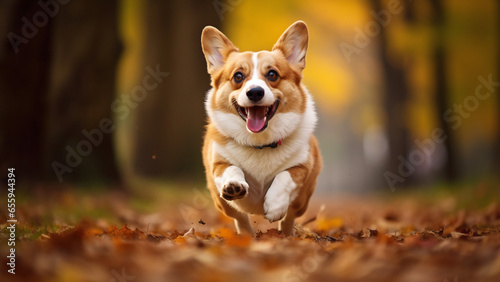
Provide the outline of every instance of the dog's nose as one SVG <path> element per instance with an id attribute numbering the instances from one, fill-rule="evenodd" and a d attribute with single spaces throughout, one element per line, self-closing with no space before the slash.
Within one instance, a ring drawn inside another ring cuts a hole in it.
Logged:
<path id="1" fill-rule="evenodd" d="M 263 88 L 259 86 L 252 88 L 249 90 L 248 90 L 246 94 L 249 99 L 254 102 L 256 102 L 262 99 L 265 93 Z"/>

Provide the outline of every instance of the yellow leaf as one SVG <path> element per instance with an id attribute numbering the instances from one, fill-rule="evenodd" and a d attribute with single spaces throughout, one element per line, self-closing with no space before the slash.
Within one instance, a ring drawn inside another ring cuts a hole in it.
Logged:
<path id="1" fill-rule="evenodd" d="M 343 226 L 343 219 L 339 217 L 330 218 L 326 218 L 322 217 L 318 219 L 317 226 L 318 230 L 323 231 L 327 231 L 331 229 L 334 229 L 339 228 Z"/>

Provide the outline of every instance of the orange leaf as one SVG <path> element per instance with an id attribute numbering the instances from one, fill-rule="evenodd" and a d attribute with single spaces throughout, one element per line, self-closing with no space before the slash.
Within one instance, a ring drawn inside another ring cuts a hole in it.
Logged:
<path id="1" fill-rule="evenodd" d="M 179 235 L 175 240 L 174 238 L 174 242 L 179 243 L 177 244 L 185 245 L 187 242 L 185 238 L 185 237 Z"/>
<path id="2" fill-rule="evenodd" d="M 94 227 L 91 227 L 85 230 L 85 235 L 88 236 L 92 236 L 101 235 L 105 232 L 102 229 Z"/>
<path id="3" fill-rule="evenodd" d="M 251 243 L 253 238 L 252 237 L 251 235 L 236 235 L 228 238 L 226 238 L 226 242 L 227 246 L 233 247 L 244 248 L 250 246 Z"/>
<path id="4" fill-rule="evenodd" d="M 227 228 L 224 227 L 219 229 L 218 230 L 216 234 L 217 235 L 225 239 L 231 238 L 235 236 L 236 234 L 236 232 L 234 230 Z"/>

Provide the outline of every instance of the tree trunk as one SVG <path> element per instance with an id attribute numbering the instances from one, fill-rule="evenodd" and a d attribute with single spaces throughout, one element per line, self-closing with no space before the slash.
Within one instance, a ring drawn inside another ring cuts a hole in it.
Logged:
<path id="1" fill-rule="evenodd" d="M 14 167 L 16 176 L 21 180 L 30 182 L 40 180 L 44 164 L 44 138 L 45 134 L 44 125 L 46 114 L 45 104 L 47 99 L 51 51 L 51 38 L 52 20 L 47 22 L 39 28 L 33 29 L 26 28 L 23 35 L 24 18 L 32 23 L 33 15 L 41 9 L 36 1 L 25 0 L 21 1 L 1 1 L 0 6 L 0 34 L 2 39 L 0 49 L 0 175 L 6 176 L 7 168 Z"/>
<path id="2" fill-rule="evenodd" d="M 103 1 L 91 0 L 93 1 L 73 1 L 62 7 L 54 18 L 53 63 L 50 78 L 49 115 L 47 125 L 47 159 L 50 165 L 49 170 L 50 179 L 66 180 L 82 182 L 93 181 L 108 183 L 120 183 L 120 176 L 115 161 L 115 153 L 113 143 L 114 126 L 111 106 L 115 97 L 116 69 L 121 49 L 121 43 L 118 36 L 118 4 L 117 0 Z"/>
<path id="3" fill-rule="evenodd" d="M 409 133 L 406 122 L 406 103 L 409 92 L 406 74 L 403 64 L 395 64 L 390 61 L 389 53 L 388 49 L 389 41 L 386 28 L 382 27 L 380 30 L 379 41 L 379 57 L 381 61 L 383 76 L 384 88 L 384 108 L 386 113 L 387 121 L 386 125 L 389 144 L 389 157 L 386 166 L 386 171 L 398 174 L 398 168 L 401 162 L 401 158 L 406 158 L 409 150 Z M 372 6 L 374 11 L 382 11 L 382 6 L 379 0 L 372 0 Z M 407 185 L 412 176 L 404 177 L 404 180 L 397 184 L 402 186 Z"/>
<path id="4" fill-rule="evenodd" d="M 437 115 L 439 118 L 439 126 L 447 137 L 444 143 L 446 151 L 446 159 L 443 171 L 445 179 L 450 180 L 456 179 L 457 175 L 457 162 L 456 158 L 458 155 L 455 148 L 455 136 L 450 124 L 443 119 L 443 114 L 449 109 L 450 105 L 448 98 L 446 72 L 445 68 L 446 64 L 445 43 L 443 39 L 445 38 L 444 29 L 444 12 L 442 0 L 433 0 L 428 2 L 430 2 L 434 11 L 435 44 L 433 57 L 434 65 L 435 82 L 436 82 L 435 88 L 436 106 Z"/>
<path id="5" fill-rule="evenodd" d="M 137 107 L 137 128 L 135 145 L 134 170 L 140 175 L 150 177 L 170 178 L 201 176 L 203 171 L 201 160 L 201 154 L 202 134 L 204 130 L 204 97 L 210 82 L 201 48 L 200 38 L 203 27 L 208 24 L 215 25 L 220 21 L 212 1 L 155 1 L 151 0 L 147 2 L 146 15 L 146 28 L 148 32 L 145 47 L 144 64 L 152 69 L 159 68 L 160 71 L 170 73 L 153 89 L 147 92 L 147 96 Z M 143 81 L 141 76 L 137 81 Z"/>
<path id="6" fill-rule="evenodd" d="M 496 139 L 494 144 L 493 165 L 493 172 L 495 176 L 500 170 L 500 95 L 496 94 L 497 107 L 498 111 L 497 112 L 497 132 Z M 500 15 L 500 1 L 497 1 L 497 33 L 500 33 Z M 496 81 L 500 80 L 500 55 L 497 51 L 497 74 L 496 79 L 492 80 Z M 500 49 L 500 44 L 497 44 L 497 49 Z M 498 87 L 496 90 L 499 91 Z"/>

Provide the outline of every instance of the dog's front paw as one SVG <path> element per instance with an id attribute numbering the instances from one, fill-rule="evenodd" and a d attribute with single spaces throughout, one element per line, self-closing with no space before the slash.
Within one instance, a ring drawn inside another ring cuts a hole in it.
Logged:
<path id="1" fill-rule="evenodd" d="M 266 195 L 264 206 L 265 218 L 269 220 L 270 223 L 281 220 L 286 215 L 289 205 L 289 197 L 283 195 Z"/>
<path id="2" fill-rule="evenodd" d="M 230 181 L 223 186 L 221 193 L 221 197 L 226 200 L 230 201 L 243 198 L 247 195 L 248 190 L 249 186 L 246 182 Z"/>

